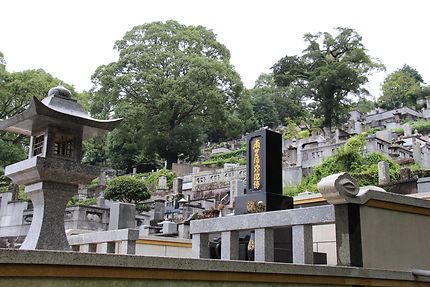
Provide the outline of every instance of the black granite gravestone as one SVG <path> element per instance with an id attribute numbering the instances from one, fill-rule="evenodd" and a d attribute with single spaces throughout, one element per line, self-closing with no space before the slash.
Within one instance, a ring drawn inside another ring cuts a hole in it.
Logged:
<path id="1" fill-rule="evenodd" d="M 272 211 L 293 208 L 293 201 L 292 197 L 282 196 L 282 139 L 281 134 L 267 129 L 263 129 L 252 133 L 247 136 L 247 175 L 246 192 L 244 195 L 235 197 L 235 215 L 252 212 L 252 208 L 259 208 L 265 211 Z M 257 207 L 254 203 L 260 203 Z"/>

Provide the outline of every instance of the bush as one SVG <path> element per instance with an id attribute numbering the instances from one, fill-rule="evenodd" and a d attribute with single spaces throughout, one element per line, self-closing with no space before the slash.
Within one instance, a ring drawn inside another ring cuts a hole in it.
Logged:
<path id="1" fill-rule="evenodd" d="M 198 162 L 193 165 L 203 165 L 217 167 L 221 167 L 226 163 L 231 163 L 246 164 L 246 144 L 239 149 L 239 150 L 222 153 L 210 156 L 207 161 L 199 162 Z"/>
<path id="2" fill-rule="evenodd" d="M 104 197 L 107 199 L 130 203 L 135 203 L 137 204 L 145 200 L 149 199 L 151 195 L 147 187 L 143 181 L 135 177 L 131 176 L 120 176 L 108 181 L 106 190 L 104 192 Z"/>
<path id="3" fill-rule="evenodd" d="M 413 131 L 417 130 L 418 132 L 423 133 L 421 132 L 426 132 L 430 130 L 430 121 L 424 120 L 420 120 L 413 122 L 411 125 Z"/>
<path id="4" fill-rule="evenodd" d="M 144 183 L 148 190 L 152 192 L 156 191 L 156 190 L 158 186 L 159 177 L 164 176 L 167 178 L 167 184 L 169 188 L 173 188 L 173 181 L 176 176 L 177 175 L 173 172 L 169 170 L 165 169 L 158 170 L 160 171 L 149 173 L 136 175 L 136 178 L 140 178 L 145 177 Z"/>
<path id="5" fill-rule="evenodd" d="M 306 191 L 317 192 L 316 185 L 322 178 L 336 173 L 347 172 L 357 180 L 359 186 L 374 185 L 378 185 L 378 162 L 385 161 L 389 163 L 390 178 L 393 182 L 399 179 L 400 166 L 384 155 L 379 153 L 372 153 L 364 156 L 365 134 L 360 134 L 349 139 L 344 146 L 341 147 L 336 154 L 327 158 L 319 165 L 314 168 L 313 172 L 304 179 L 299 187 L 298 186 L 300 192 Z"/>

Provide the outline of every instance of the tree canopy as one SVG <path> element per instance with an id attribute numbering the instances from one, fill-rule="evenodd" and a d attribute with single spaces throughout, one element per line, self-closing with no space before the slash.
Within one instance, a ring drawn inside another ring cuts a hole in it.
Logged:
<path id="1" fill-rule="evenodd" d="M 278 87 L 275 82 L 273 74 L 268 74 L 262 73 L 256 81 L 254 88 L 247 91 L 249 95 L 253 106 L 254 116 L 259 126 L 267 126 L 272 128 L 285 123 L 286 118 L 291 118 L 298 122 L 306 115 L 306 109 L 304 103 L 302 103 L 302 95 L 297 93 L 295 90 L 284 87 Z"/>
<path id="2" fill-rule="evenodd" d="M 41 99 L 47 96 L 49 89 L 58 85 L 62 81 L 41 69 L 20 71 L 21 72 L 8 72 L 6 68 L 6 61 L 4 55 L 0 51 L 0 119 L 5 119 L 16 115 L 24 111 L 27 105 L 33 97 Z M 25 137 L 5 132 L 0 132 L 0 166 L 3 167 L 25 158 L 25 151 L 24 147 L 27 142 Z M 77 94 L 71 85 L 64 84 L 73 94 Z"/>
<path id="3" fill-rule="evenodd" d="M 355 30 L 348 28 L 336 28 L 338 34 L 334 36 L 329 33 L 305 34 L 304 39 L 308 45 L 301 56 L 286 56 L 281 59 L 272 67 L 277 86 L 289 87 L 295 90 L 299 89 L 302 96 L 314 102 L 313 108 L 316 115 L 323 118 L 322 123 L 325 128 L 340 124 L 347 111 L 350 100 L 349 95 L 367 93 L 363 86 L 368 81 L 368 77 L 373 71 L 384 68 L 382 64 L 370 57 L 362 42 L 362 38 Z"/>
<path id="4" fill-rule="evenodd" d="M 218 42 L 214 33 L 201 26 L 184 26 L 175 21 L 167 21 L 139 25 L 128 31 L 122 39 L 117 41 L 114 48 L 120 53 L 118 61 L 98 67 L 92 78 L 94 85 L 91 101 L 91 109 L 93 113 L 106 117 L 113 114 L 124 117 L 125 121 L 118 131 L 110 136 L 111 145 L 110 153 L 117 168 L 130 168 L 139 164 L 136 159 L 151 159 L 156 154 L 170 163 L 176 161 L 178 154 L 183 153 L 185 158 L 193 161 L 198 156 L 200 145 L 206 134 L 207 127 L 216 127 L 225 133 L 224 123 L 237 116 L 242 84 L 240 78 L 230 63 L 230 53 L 224 45 Z M 129 153 L 129 161 L 121 163 L 115 161 L 114 156 L 123 153 Z M 131 136 L 123 130 L 131 128 L 135 131 Z M 125 151 L 119 145 L 126 142 Z M 242 124 L 237 131 L 242 132 Z"/>
<path id="5" fill-rule="evenodd" d="M 406 106 L 412 107 L 417 106 L 417 100 L 425 100 L 428 95 L 427 88 L 422 86 L 424 82 L 422 77 L 417 70 L 408 65 L 404 65 L 402 68 L 395 71 L 387 76 L 384 80 L 382 87 L 383 95 L 378 100 L 378 105 L 381 107 L 389 110 Z"/>

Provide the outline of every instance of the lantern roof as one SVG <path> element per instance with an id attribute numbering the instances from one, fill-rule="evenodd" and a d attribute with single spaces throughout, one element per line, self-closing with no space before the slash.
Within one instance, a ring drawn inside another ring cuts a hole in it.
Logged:
<path id="1" fill-rule="evenodd" d="M 49 125 L 55 125 L 59 127 L 70 128 L 83 127 L 83 139 L 86 139 L 101 135 L 115 128 L 123 119 L 101 120 L 93 118 L 88 114 L 76 100 L 72 99 L 70 91 L 60 85 L 49 90 L 48 96 L 41 101 L 34 96 L 25 111 L 8 119 L 0 120 L 0 130 L 31 136 L 45 129 Z"/>

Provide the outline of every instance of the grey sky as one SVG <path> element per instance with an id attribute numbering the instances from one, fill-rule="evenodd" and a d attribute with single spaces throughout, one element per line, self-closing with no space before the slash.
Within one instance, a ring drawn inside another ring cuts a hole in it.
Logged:
<path id="1" fill-rule="evenodd" d="M 378 58 L 386 65 L 387 71 L 372 76 L 369 88 L 373 95 L 378 96 L 380 84 L 386 74 L 400 68 L 406 63 L 417 69 L 423 75 L 425 82 L 430 82 L 429 39 L 428 15 L 430 10 L 430 1 L 423 0 L 395 1 L 331 1 L 311 0 L 289 1 L 262 0 L 256 1 L 227 0 L 207 1 L 203 0 L 189 1 L 137 1 L 126 0 L 116 1 L 82 0 L 68 1 L 35 1 L 7 0 L 0 3 L 0 50 L 5 54 L 8 71 L 18 71 L 26 69 L 41 68 L 73 85 L 80 91 L 91 88 L 90 78 L 95 69 L 100 65 L 109 63 L 117 58 L 117 54 L 112 48 L 115 41 L 119 39 L 134 26 L 148 22 L 174 19 L 185 25 L 202 25 L 218 34 L 218 38 L 232 53 L 231 61 L 247 87 L 251 88 L 260 73 L 267 72 L 276 61 L 287 54 L 291 55 L 300 53 L 305 47 L 302 37 L 305 32 L 333 31 L 334 27 L 342 26 L 353 28 L 363 37 L 363 42 L 373 57 Z"/>

